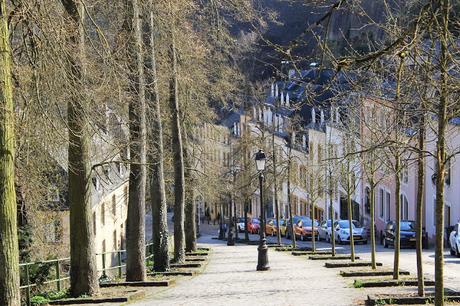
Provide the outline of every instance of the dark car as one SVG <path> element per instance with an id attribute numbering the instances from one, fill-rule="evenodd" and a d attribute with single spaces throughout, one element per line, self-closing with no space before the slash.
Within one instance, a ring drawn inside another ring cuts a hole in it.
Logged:
<path id="1" fill-rule="evenodd" d="M 400 246 L 402 247 L 406 246 L 411 247 L 415 247 L 416 243 L 416 222 L 409 220 L 401 220 L 400 225 Z M 394 246 L 395 238 L 396 225 L 396 221 L 389 221 L 386 225 L 384 233 L 383 242 L 383 246 L 386 248 L 391 245 Z M 425 232 L 423 232 L 423 247 L 426 247 L 426 241 L 427 241 Z"/>

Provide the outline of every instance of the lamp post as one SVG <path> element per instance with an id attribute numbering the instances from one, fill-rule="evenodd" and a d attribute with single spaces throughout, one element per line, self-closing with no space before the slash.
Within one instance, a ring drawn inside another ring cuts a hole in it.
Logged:
<path id="1" fill-rule="evenodd" d="M 269 270 L 268 259 L 268 248 L 266 243 L 265 228 L 264 198 L 263 195 L 264 169 L 265 170 L 266 157 L 265 153 L 260 149 L 259 152 L 255 154 L 256 168 L 259 173 L 260 202 L 260 208 L 261 218 L 260 222 L 261 224 L 259 232 L 260 234 L 260 238 L 258 250 L 258 258 L 257 271 L 264 271 Z"/>

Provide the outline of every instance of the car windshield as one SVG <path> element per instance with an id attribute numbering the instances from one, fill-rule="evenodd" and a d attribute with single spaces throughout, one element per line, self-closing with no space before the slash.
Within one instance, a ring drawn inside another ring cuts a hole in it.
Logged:
<path id="1" fill-rule="evenodd" d="M 415 230 L 415 222 L 411 221 L 404 221 L 400 223 L 400 230 L 405 231 L 410 231 Z"/>
<path id="2" fill-rule="evenodd" d="M 312 220 L 311 219 L 306 217 L 307 218 L 303 218 L 301 219 L 303 223 L 303 226 L 311 226 L 312 222 Z M 314 226 L 318 226 L 319 224 L 317 220 L 314 221 Z"/>
<path id="3" fill-rule="evenodd" d="M 245 219 L 243 218 L 239 218 L 238 221 L 238 223 L 244 223 Z"/>
<path id="4" fill-rule="evenodd" d="M 340 220 L 342 221 L 338 221 L 338 226 L 339 224 L 340 228 L 347 229 L 345 228 L 349 228 L 349 221 L 345 220 Z M 353 222 L 352 225 L 354 229 L 355 227 L 355 226 Z"/>
<path id="5" fill-rule="evenodd" d="M 332 221 L 331 220 L 327 220 L 327 227 L 331 227 Z"/>
<path id="6" fill-rule="evenodd" d="M 358 221 L 354 220 L 352 222 L 355 228 L 360 228 L 361 227 Z"/>
<path id="7" fill-rule="evenodd" d="M 254 219 L 256 218 L 252 219 L 252 223 L 255 224 L 259 224 L 260 223 L 259 219 Z"/>

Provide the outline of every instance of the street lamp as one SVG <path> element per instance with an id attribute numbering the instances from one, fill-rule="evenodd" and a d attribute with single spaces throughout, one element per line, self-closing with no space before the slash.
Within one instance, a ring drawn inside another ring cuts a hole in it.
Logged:
<path id="1" fill-rule="evenodd" d="M 264 171 L 265 171 L 266 157 L 265 153 L 261 150 L 255 155 L 256 168 L 259 173 L 260 202 L 260 207 L 261 219 L 260 221 L 261 225 L 259 230 L 260 238 L 258 250 L 258 258 L 257 271 L 264 271 L 269 270 L 268 259 L 268 248 L 266 243 L 265 228 L 264 200 L 263 193 Z"/>

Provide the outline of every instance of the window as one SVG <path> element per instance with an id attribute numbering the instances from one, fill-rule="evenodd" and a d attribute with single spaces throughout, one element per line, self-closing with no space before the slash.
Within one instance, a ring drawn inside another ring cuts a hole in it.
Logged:
<path id="1" fill-rule="evenodd" d="M 48 189 L 48 201 L 53 202 L 58 202 L 60 201 L 60 197 L 59 190 L 57 187 L 53 186 Z"/>
<path id="2" fill-rule="evenodd" d="M 367 214 L 370 214 L 370 188 L 368 187 L 366 187 L 365 192 L 365 210 Z"/>
<path id="3" fill-rule="evenodd" d="M 407 184 L 408 182 L 408 167 L 407 163 L 404 163 L 401 169 L 400 175 L 400 179 L 403 184 Z"/>
<path id="4" fill-rule="evenodd" d="M 99 191 L 100 189 L 100 181 L 98 177 L 93 177 L 92 180 L 93 185 L 96 191 Z"/>
<path id="5" fill-rule="evenodd" d="M 390 207 L 391 203 L 390 192 L 387 191 L 386 194 L 386 221 L 390 221 L 391 214 L 389 213 L 391 212 Z"/>
<path id="6" fill-rule="evenodd" d="M 314 157 L 314 144 L 311 142 L 310 141 L 309 148 L 309 156 L 311 161 L 313 161 Z"/>
<path id="7" fill-rule="evenodd" d="M 449 158 L 447 161 L 446 159 L 445 170 L 445 174 L 446 172 L 445 178 L 445 182 L 449 187 L 451 183 L 451 161 Z"/>
<path id="8" fill-rule="evenodd" d="M 318 146 L 318 154 L 317 152 L 318 156 L 318 163 L 319 165 L 322 161 L 322 147 L 319 143 Z"/>
<path id="9" fill-rule="evenodd" d="M 124 201 L 126 208 L 128 205 L 129 196 L 128 192 L 128 188 L 129 187 L 125 186 L 124 191 Z"/>
<path id="10" fill-rule="evenodd" d="M 56 243 L 61 241 L 62 236 L 62 232 L 61 221 L 59 220 L 55 220 L 50 223 L 46 225 L 45 236 L 47 242 L 52 243 Z"/>
<path id="11" fill-rule="evenodd" d="M 97 222 L 96 217 L 96 212 L 93 212 L 93 221 L 92 219 L 93 223 L 93 234 L 96 235 Z"/>
<path id="12" fill-rule="evenodd" d="M 118 248 L 118 241 L 117 232 L 115 229 L 113 232 L 113 250 L 117 250 Z"/>
<path id="13" fill-rule="evenodd" d="M 102 253 L 106 253 L 106 240 L 104 239 L 102 243 Z"/>
<path id="14" fill-rule="evenodd" d="M 124 173 L 124 167 L 122 163 L 121 162 L 117 162 L 117 167 L 118 173 L 120 177 L 123 177 Z"/>
<path id="15" fill-rule="evenodd" d="M 408 201 L 406 196 L 402 194 L 400 196 L 400 209 L 401 219 L 403 220 L 407 220 L 409 219 L 408 212 L 409 208 L 408 207 Z"/>
<path id="16" fill-rule="evenodd" d="M 384 217 L 384 191 L 383 189 L 379 189 L 379 217 L 383 219 Z"/>
<path id="17" fill-rule="evenodd" d="M 101 223 L 103 227 L 105 224 L 105 204 L 103 201 L 101 204 Z"/>
<path id="18" fill-rule="evenodd" d="M 112 213 L 115 218 L 117 214 L 116 196 L 115 193 L 112 197 Z"/>

